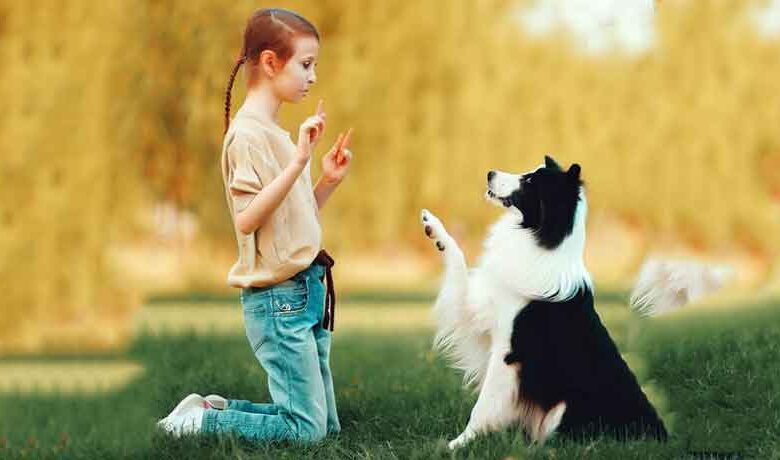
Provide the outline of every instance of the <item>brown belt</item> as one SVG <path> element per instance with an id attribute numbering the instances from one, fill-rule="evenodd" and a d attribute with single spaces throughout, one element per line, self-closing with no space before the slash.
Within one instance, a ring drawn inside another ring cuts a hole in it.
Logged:
<path id="1" fill-rule="evenodd" d="M 325 267 L 326 285 L 326 291 L 324 312 L 323 327 L 332 331 L 334 330 L 335 316 L 335 302 L 336 300 L 332 274 L 332 268 L 335 264 L 334 260 L 324 249 L 319 251 L 319 252 L 313 261 Z"/>

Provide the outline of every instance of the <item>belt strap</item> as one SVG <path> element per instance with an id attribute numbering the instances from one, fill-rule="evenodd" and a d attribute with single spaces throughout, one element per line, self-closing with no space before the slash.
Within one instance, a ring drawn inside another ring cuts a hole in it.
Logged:
<path id="1" fill-rule="evenodd" d="M 332 268 L 335 264 L 334 260 L 324 249 L 319 251 L 314 260 L 317 263 L 325 267 L 326 283 L 326 290 L 325 305 L 323 321 L 323 327 L 333 332 L 335 321 L 335 304 L 336 300 L 335 291 L 332 274 Z"/>

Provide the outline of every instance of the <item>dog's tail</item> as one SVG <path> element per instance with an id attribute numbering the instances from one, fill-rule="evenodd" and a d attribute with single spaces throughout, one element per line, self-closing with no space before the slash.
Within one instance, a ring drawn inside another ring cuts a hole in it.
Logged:
<path id="1" fill-rule="evenodd" d="M 691 261 L 675 260 L 648 259 L 644 262 L 630 296 L 630 305 L 633 310 L 644 316 L 655 316 L 676 310 L 720 289 L 727 282 L 733 278 L 735 272 L 731 267 L 722 265 L 712 266 Z"/>

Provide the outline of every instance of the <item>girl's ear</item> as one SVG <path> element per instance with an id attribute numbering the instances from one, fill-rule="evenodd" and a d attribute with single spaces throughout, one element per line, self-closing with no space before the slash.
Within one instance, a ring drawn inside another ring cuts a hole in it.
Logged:
<path id="1" fill-rule="evenodd" d="M 268 77 L 273 78 L 277 72 L 278 66 L 278 61 L 277 56 L 275 52 L 271 50 L 263 50 L 260 55 L 259 60 L 259 64 L 263 71 Z"/>

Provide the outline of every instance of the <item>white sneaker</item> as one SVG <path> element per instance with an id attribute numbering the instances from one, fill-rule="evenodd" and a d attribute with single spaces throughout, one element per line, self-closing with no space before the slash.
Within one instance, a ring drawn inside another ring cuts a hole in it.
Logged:
<path id="1" fill-rule="evenodd" d="M 205 399 L 200 395 L 196 393 L 192 393 L 185 397 L 165 418 L 161 419 L 158 423 L 161 427 L 165 424 L 167 420 L 174 416 L 178 416 L 193 407 L 204 407 Z"/>
<path id="2" fill-rule="evenodd" d="M 176 437 L 188 434 L 199 433 L 202 425 L 202 419 L 205 409 L 201 406 L 192 406 L 177 414 L 168 416 L 161 425 L 162 428 Z"/>

